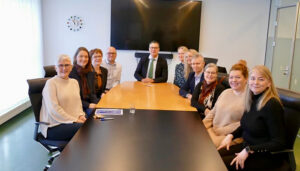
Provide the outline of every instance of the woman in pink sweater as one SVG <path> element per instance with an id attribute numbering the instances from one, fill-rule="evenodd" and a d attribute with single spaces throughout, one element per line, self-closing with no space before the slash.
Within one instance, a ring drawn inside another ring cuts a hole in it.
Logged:
<path id="1" fill-rule="evenodd" d="M 223 91 L 219 97 L 213 109 L 207 114 L 203 120 L 203 122 L 208 131 L 208 132 L 216 147 L 218 147 L 227 134 L 233 132 L 236 128 L 240 126 L 240 121 L 244 111 L 244 105 L 245 89 L 247 81 L 248 75 L 248 69 L 244 60 L 240 60 L 237 64 L 233 65 L 230 70 L 229 77 L 229 83 L 231 88 Z"/>

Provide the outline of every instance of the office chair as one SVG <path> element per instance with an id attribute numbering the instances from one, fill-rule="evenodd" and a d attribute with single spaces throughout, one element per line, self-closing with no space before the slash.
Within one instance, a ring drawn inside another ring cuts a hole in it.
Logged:
<path id="1" fill-rule="evenodd" d="M 218 71 L 219 73 L 223 73 L 227 74 L 227 69 L 226 68 L 221 66 L 216 66 L 218 67 Z"/>
<path id="2" fill-rule="evenodd" d="M 296 166 L 294 154 L 294 145 L 299 130 L 300 124 L 300 93 L 298 93 L 288 90 L 277 88 L 279 95 L 284 107 L 284 120 L 286 129 L 285 133 L 286 133 L 286 141 L 287 146 L 285 150 L 277 152 L 275 154 L 277 153 L 281 155 L 286 159 L 288 164 L 290 168 L 286 170 L 292 170 L 292 171 L 296 170 Z M 285 168 L 287 167 L 282 167 Z"/>
<path id="3" fill-rule="evenodd" d="M 205 65 L 209 64 L 207 63 L 212 63 L 217 64 L 218 60 L 217 58 L 205 57 L 204 56 Z"/>
<path id="4" fill-rule="evenodd" d="M 56 75 L 57 74 L 55 69 L 55 65 L 47 65 L 49 66 L 45 66 L 43 67 L 45 72 L 45 77 L 44 75 L 45 79 L 47 77 L 52 77 Z"/>
<path id="5" fill-rule="evenodd" d="M 51 156 L 48 162 L 50 164 L 52 164 L 53 160 L 58 156 L 68 142 L 67 141 L 63 141 L 51 140 L 44 137 L 38 129 L 40 124 L 46 124 L 44 125 L 50 124 L 45 122 L 40 122 L 40 111 L 42 104 L 42 91 L 44 87 L 46 82 L 49 78 L 36 78 L 38 79 L 33 79 L 27 80 L 29 86 L 29 90 L 28 93 L 31 103 L 35 118 L 36 124 L 35 122 L 34 136 L 34 140 L 38 142 L 44 147 L 48 150 L 48 152 L 52 154 L 52 153 L 56 152 L 55 154 Z M 44 170 L 46 170 L 51 166 L 47 165 Z"/>

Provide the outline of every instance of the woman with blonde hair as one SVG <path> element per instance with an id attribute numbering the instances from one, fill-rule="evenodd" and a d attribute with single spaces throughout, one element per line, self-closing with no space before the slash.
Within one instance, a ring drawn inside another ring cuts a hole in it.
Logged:
<path id="1" fill-rule="evenodd" d="M 246 92 L 245 103 L 245 112 L 241 120 L 241 125 L 232 133 L 226 136 L 219 147 L 222 158 L 229 170 L 238 170 L 239 168 L 247 170 L 275 170 L 284 160 L 280 155 L 270 153 L 285 149 L 285 133 L 283 112 L 283 107 L 273 82 L 271 74 L 268 68 L 262 65 L 254 67 L 250 73 L 250 76 Z M 245 141 L 241 144 L 231 146 L 232 139 L 242 137 Z M 221 149 L 225 147 L 227 149 Z"/>
<path id="2" fill-rule="evenodd" d="M 180 88 L 183 86 L 186 80 L 184 76 L 184 56 L 187 51 L 188 51 L 187 47 L 183 46 L 180 46 L 177 51 L 178 51 L 178 55 L 180 62 L 180 63 L 176 65 L 175 69 L 175 73 L 174 82 L 172 82 Z"/>
<path id="3" fill-rule="evenodd" d="M 187 80 L 190 73 L 190 72 L 194 71 L 192 69 L 192 57 L 198 54 L 198 52 L 197 51 L 193 49 L 189 49 L 186 53 L 185 51 L 184 58 L 184 76 L 185 80 Z"/>
<path id="4" fill-rule="evenodd" d="M 244 60 L 240 60 L 238 63 L 233 65 L 230 70 L 229 77 L 229 83 L 231 88 L 224 90 L 218 98 L 217 102 L 215 104 L 214 108 L 207 114 L 203 120 L 203 122 L 208 132 L 216 147 L 218 147 L 227 134 L 232 133 L 235 129 L 239 127 L 241 118 L 244 112 L 244 103 L 245 91 L 247 82 L 248 74 L 248 69 Z M 240 143 L 239 141 L 235 141 L 235 143 Z"/>

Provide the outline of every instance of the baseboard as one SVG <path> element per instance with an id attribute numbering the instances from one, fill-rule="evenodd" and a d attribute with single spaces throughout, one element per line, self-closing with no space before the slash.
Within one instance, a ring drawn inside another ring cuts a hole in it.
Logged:
<path id="1" fill-rule="evenodd" d="M 15 106 L 7 112 L 0 116 L 0 125 L 4 123 L 15 116 L 19 114 L 23 111 L 30 107 L 31 105 L 31 104 L 28 98 L 23 100 L 19 102 L 21 103 L 17 103 L 19 104 Z"/>

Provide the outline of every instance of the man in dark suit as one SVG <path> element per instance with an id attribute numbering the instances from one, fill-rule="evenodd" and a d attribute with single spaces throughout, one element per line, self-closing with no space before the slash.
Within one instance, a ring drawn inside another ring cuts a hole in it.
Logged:
<path id="1" fill-rule="evenodd" d="M 146 83 L 155 83 L 166 82 L 168 78 L 168 70 L 167 61 L 163 58 L 158 56 L 159 50 L 159 43 L 156 41 L 151 41 L 149 45 L 149 50 L 150 54 L 149 57 L 145 57 L 141 59 L 137 67 L 134 75 L 137 80 Z"/>
<path id="2" fill-rule="evenodd" d="M 194 89 L 198 83 L 203 81 L 204 79 L 203 69 L 205 65 L 204 59 L 203 56 L 198 53 L 192 56 L 192 66 L 193 72 L 190 73 L 187 80 L 183 86 L 183 87 L 180 88 L 179 93 L 182 97 L 189 98 L 187 99 L 191 100 Z"/>

